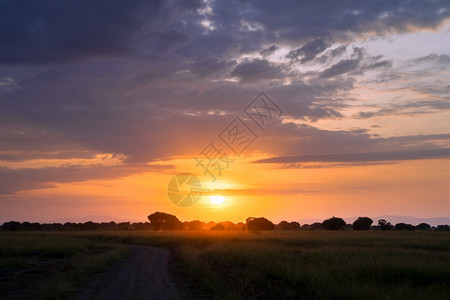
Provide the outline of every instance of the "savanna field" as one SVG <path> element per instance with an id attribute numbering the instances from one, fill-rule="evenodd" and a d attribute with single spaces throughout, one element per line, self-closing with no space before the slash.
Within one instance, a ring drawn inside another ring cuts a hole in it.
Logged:
<path id="1" fill-rule="evenodd" d="M 71 232 L 0 232 L 0 298 L 23 299 L 64 299 L 71 296 L 80 288 L 115 262 L 126 257 L 130 253 L 123 244 L 137 244 L 161 247 L 171 250 L 170 267 L 171 274 L 196 298 L 237 299 L 438 299 L 447 299 L 450 292 L 450 232 L 360 231 L 299 230 L 262 232 L 258 231 L 224 230 L 226 231 L 213 231 Z"/>

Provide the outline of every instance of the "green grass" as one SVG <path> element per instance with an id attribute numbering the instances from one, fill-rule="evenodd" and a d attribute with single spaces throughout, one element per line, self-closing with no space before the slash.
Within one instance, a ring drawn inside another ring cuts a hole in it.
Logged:
<path id="1" fill-rule="evenodd" d="M 223 232 L 186 232 L 114 233 L 97 235 L 99 239 L 160 246 L 169 248 L 173 251 L 178 267 L 178 272 L 202 295 L 207 298 L 234 299 L 254 298 L 317 299 L 447 299 L 450 292 L 450 234 L 443 232 L 407 232 L 305 231 L 263 232 L 259 234 L 239 231 L 227 231 Z"/>
<path id="2" fill-rule="evenodd" d="M 0 281 L 0 298 L 37 299 L 65 299 L 76 291 L 91 278 L 97 274 L 102 272 L 114 262 L 127 254 L 126 248 L 98 242 L 91 238 L 65 233 L 54 233 L 0 232 L 0 273 L 3 280 Z"/>
<path id="3" fill-rule="evenodd" d="M 89 276 L 97 271 L 92 265 L 103 266 L 94 256 L 97 251 L 103 257 L 103 248 L 107 242 L 140 244 L 164 247 L 172 251 L 177 273 L 195 290 L 194 294 L 200 297 L 216 299 L 378 299 L 447 299 L 450 294 L 450 232 L 376 232 L 336 231 L 282 231 L 254 233 L 245 231 L 199 232 L 175 232 L 89 232 L 43 234 L 39 233 L 27 233 L 22 236 L 12 233 L 7 239 L 17 238 L 17 245 L 3 244 L 4 233 L 0 235 L 0 253 L 9 257 L 3 268 L 23 267 L 27 262 L 22 258 L 31 255 L 42 255 L 48 259 L 57 259 L 62 256 L 71 258 L 84 257 L 84 265 L 80 264 L 80 273 L 73 274 L 62 272 L 62 278 L 68 277 L 57 284 L 50 279 L 49 294 L 42 298 L 51 298 L 51 289 L 74 290 L 74 278 Z M 58 295 L 68 295 L 61 291 Z"/>

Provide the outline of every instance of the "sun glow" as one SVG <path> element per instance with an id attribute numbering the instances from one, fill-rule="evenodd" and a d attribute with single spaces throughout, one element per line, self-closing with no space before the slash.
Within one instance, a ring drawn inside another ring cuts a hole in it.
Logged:
<path id="1" fill-rule="evenodd" d="M 225 202 L 225 198 L 226 197 L 222 196 L 212 195 L 214 196 L 210 196 L 209 199 L 211 203 L 211 204 L 216 205 L 220 205 L 224 203 Z"/>

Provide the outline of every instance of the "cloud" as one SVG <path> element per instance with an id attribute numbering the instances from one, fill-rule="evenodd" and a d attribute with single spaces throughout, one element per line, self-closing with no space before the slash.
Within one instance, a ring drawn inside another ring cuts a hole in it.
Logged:
<path id="1" fill-rule="evenodd" d="M 317 62 L 322 63 L 322 64 L 339 57 L 346 53 L 347 47 L 347 45 L 343 45 L 336 47 L 337 48 L 327 50 L 324 54 L 317 58 L 316 59 Z"/>
<path id="2" fill-rule="evenodd" d="M 324 78 L 328 78 L 337 76 L 353 71 L 357 69 L 359 65 L 359 60 L 351 59 L 346 59 L 340 61 L 329 68 L 323 71 L 320 75 L 320 77 Z"/>
<path id="3" fill-rule="evenodd" d="M 282 4 L 270 1 L 137 1 L 130 2 L 93 1 L 21 1 L 6 0 L 0 3 L 0 159 L 18 162 L 27 160 L 60 158 L 75 159 L 90 157 L 96 153 L 122 153 L 128 157 L 124 168 L 174 156 L 197 154 L 236 115 L 242 112 L 243 104 L 253 99 L 261 87 L 283 108 L 286 118 L 297 122 L 344 118 L 343 111 L 353 99 L 352 92 L 358 82 L 356 76 L 370 70 L 381 69 L 391 77 L 377 78 L 385 81 L 408 78 L 398 69 L 393 69 L 391 61 L 383 56 L 371 56 L 361 48 L 348 49 L 356 38 L 437 27 L 450 16 L 444 2 L 379 1 L 376 5 L 369 1 L 351 1 L 343 4 L 335 1 L 313 2 L 290 1 Z M 272 134 L 258 140 L 258 149 L 278 155 L 328 151 L 331 143 L 336 151 L 353 153 L 358 151 L 403 150 L 407 142 L 375 138 L 366 132 L 321 130 L 307 125 L 277 124 Z M 442 97 L 438 99 L 379 106 L 375 112 L 362 112 L 360 117 L 381 114 L 397 114 L 448 109 L 448 88 L 431 84 L 414 86 L 418 91 Z M 42 176 L 38 171 L 15 172 L 3 170 L 4 177 L 18 178 L 23 175 L 25 181 L 6 182 L 2 187 L 15 186 L 14 190 L 43 186 L 58 178 L 102 178 L 101 171 L 89 170 L 89 176 L 68 176 L 70 170 L 42 170 L 43 182 L 33 178 Z M 448 56 L 431 54 L 408 63 L 448 65 Z M 314 71 L 304 71 L 288 59 L 310 65 L 318 63 Z M 291 51 L 287 58 L 274 56 Z M 121 176 L 122 172 L 110 172 L 111 176 Z M 236 77 L 240 82 L 229 82 L 230 77 Z"/>
<path id="4" fill-rule="evenodd" d="M 0 63 L 7 64 L 40 64 L 79 60 L 89 58 L 93 56 L 120 55 L 135 52 L 138 48 L 135 38 L 143 33 L 152 41 L 157 42 L 158 50 L 166 50 L 173 47 L 174 43 L 184 42 L 187 38 L 181 33 L 163 30 L 175 19 L 180 17 L 184 12 L 198 10 L 202 5 L 201 1 L 193 1 L 170 4 L 164 1 L 133 1 L 132 3 L 104 1 L 69 1 L 59 2 L 44 0 L 37 3 L 30 1 L 0 1 Z"/>
<path id="5" fill-rule="evenodd" d="M 372 111 L 362 111 L 353 116 L 354 118 L 365 119 L 382 116 L 395 115 L 397 116 L 402 115 L 414 116 L 416 115 L 429 114 L 433 113 L 437 111 L 446 111 L 450 109 L 450 105 L 449 100 L 446 99 L 442 100 L 435 100 L 405 101 L 398 103 L 386 104 L 376 110 Z M 428 92 L 434 94 L 443 92 L 434 87 L 432 90 L 428 90 Z M 423 91 L 419 86 L 416 90 Z"/>
<path id="6" fill-rule="evenodd" d="M 260 52 L 260 55 L 265 56 L 267 56 L 273 53 L 277 50 L 279 49 L 279 47 L 275 45 L 273 45 L 269 47 L 264 49 Z"/>
<path id="7" fill-rule="evenodd" d="M 450 146 L 450 134 L 408 135 L 403 136 L 385 137 L 370 134 L 368 129 L 346 130 L 327 130 L 318 128 L 304 124 L 297 124 L 286 122 L 271 127 L 270 131 L 260 138 L 257 143 L 260 149 L 264 149 L 264 153 L 269 153 L 275 156 L 284 156 L 313 155 L 327 153 L 363 153 L 409 151 L 419 151 L 434 150 Z"/>
<path id="8" fill-rule="evenodd" d="M 321 37 L 308 42 L 303 46 L 294 50 L 291 50 L 286 56 L 286 58 L 304 63 L 313 60 L 316 56 L 324 51 L 334 43 L 329 37 Z"/>
<path id="9" fill-rule="evenodd" d="M 285 70 L 282 66 L 276 65 L 272 63 L 265 59 L 259 59 L 258 58 L 251 60 L 245 60 L 236 66 L 231 73 L 231 76 L 239 78 L 243 82 L 253 82 L 260 79 L 278 79 L 282 78 L 286 76 Z"/>
<path id="10" fill-rule="evenodd" d="M 276 157 L 255 161 L 255 163 L 271 163 L 286 164 L 297 163 L 320 162 L 365 162 L 390 161 L 409 160 L 431 159 L 442 158 L 450 158 L 450 148 L 444 148 L 440 149 L 417 150 L 401 151 L 377 152 L 355 153 L 338 153 L 316 154 L 301 155 Z"/>
<path id="11" fill-rule="evenodd" d="M 450 64 L 450 56 L 448 55 L 443 54 L 439 55 L 434 53 L 430 53 L 429 55 L 413 59 L 412 59 L 410 63 L 412 64 L 423 63 L 428 63 L 430 62 L 435 63 L 441 65 L 446 65 Z"/>
<path id="12" fill-rule="evenodd" d="M 158 172 L 171 169 L 174 166 L 166 165 L 124 165 L 122 166 L 94 167 L 54 167 L 35 169 L 11 169 L 4 167 L 0 167 L 0 178 L 3 178 L 0 182 L 0 194 L 9 194 L 24 190 L 48 188 L 53 187 L 57 183 L 63 183 L 76 182 L 97 179 L 101 180 L 116 179 L 130 175 L 148 172 Z"/>
<path id="13" fill-rule="evenodd" d="M 392 62 L 389 60 L 379 60 L 383 58 L 383 55 L 372 56 L 368 55 L 365 48 L 357 47 L 353 47 L 353 51 L 351 57 L 347 59 L 343 59 L 324 70 L 320 73 L 319 77 L 324 78 L 330 78 L 342 75 L 348 73 L 351 75 L 362 75 L 365 71 L 372 70 L 379 68 L 387 68 L 392 66 Z M 341 55 L 342 51 L 338 50 L 339 55 Z"/>
<path id="14" fill-rule="evenodd" d="M 80 61 L 94 57 L 133 55 L 143 56 L 180 54 L 188 59 L 198 52 L 218 55 L 220 61 L 226 60 L 233 48 L 238 53 L 260 52 L 266 56 L 265 50 L 273 52 L 273 48 L 263 49 L 266 45 L 274 44 L 279 41 L 294 47 L 304 44 L 291 53 L 292 58 L 299 58 L 303 62 L 309 61 L 329 47 L 331 40 L 350 40 L 359 35 L 382 35 L 395 32 L 408 32 L 426 28 L 435 28 L 450 16 L 450 11 L 444 1 L 423 1 L 418 3 L 401 0 L 391 1 L 378 1 L 376 5 L 369 1 L 351 1 L 343 4 L 329 0 L 319 3 L 291 1 L 282 5 L 271 1 L 248 1 L 244 4 L 239 1 L 142 1 L 123 2 L 99 1 L 69 1 L 59 2 L 44 0 L 39 2 L 6 0 L 0 3 L 0 63 L 12 65 L 29 64 L 54 64 L 58 62 Z M 205 29 L 202 24 L 211 24 L 211 28 Z"/>
<path id="15" fill-rule="evenodd" d="M 218 73 L 222 72 L 223 73 L 237 64 L 235 61 L 224 61 L 226 60 L 220 61 L 217 57 L 205 55 L 196 59 L 193 63 L 189 64 L 189 69 L 192 73 L 197 75 L 202 78 Z"/>

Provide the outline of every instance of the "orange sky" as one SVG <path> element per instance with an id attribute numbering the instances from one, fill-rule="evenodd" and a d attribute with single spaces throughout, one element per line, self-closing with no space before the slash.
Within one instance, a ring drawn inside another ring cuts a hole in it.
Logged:
<path id="1" fill-rule="evenodd" d="M 239 158 L 215 183 L 211 183 L 206 176 L 200 176 L 204 181 L 203 195 L 195 205 L 182 208 L 171 203 L 167 195 L 167 184 L 174 172 L 153 172 L 138 174 L 114 180 L 94 180 L 57 184 L 51 188 L 26 191 L 9 196 L 11 203 L 18 202 L 10 207 L 4 207 L 9 215 L 23 215 L 23 220 L 37 221 L 41 220 L 52 221 L 60 217 L 107 216 L 116 220 L 146 221 L 146 215 L 155 211 L 165 211 L 176 215 L 183 220 L 223 221 L 228 220 L 235 222 L 243 221 L 250 216 L 264 216 L 274 221 L 289 220 L 296 220 L 334 216 L 349 217 L 363 215 L 383 215 L 388 211 L 391 215 L 438 216 L 450 210 L 448 176 L 448 160 L 433 159 L 361 166 L 343 166 L 312 168 L 279 169 L 271 164 L 251 164 L 259 154 L 243 158 Z M 210 204 L 209 195 L 224 195 L 226 200 L 223 205 L 218 206 Z M 190 163 L 190 159 L 179 159 L 162 163 L 182 166 Z M 31 210 L 25 211 L 29 204 L 22 199 L 35 202 Z"/>

